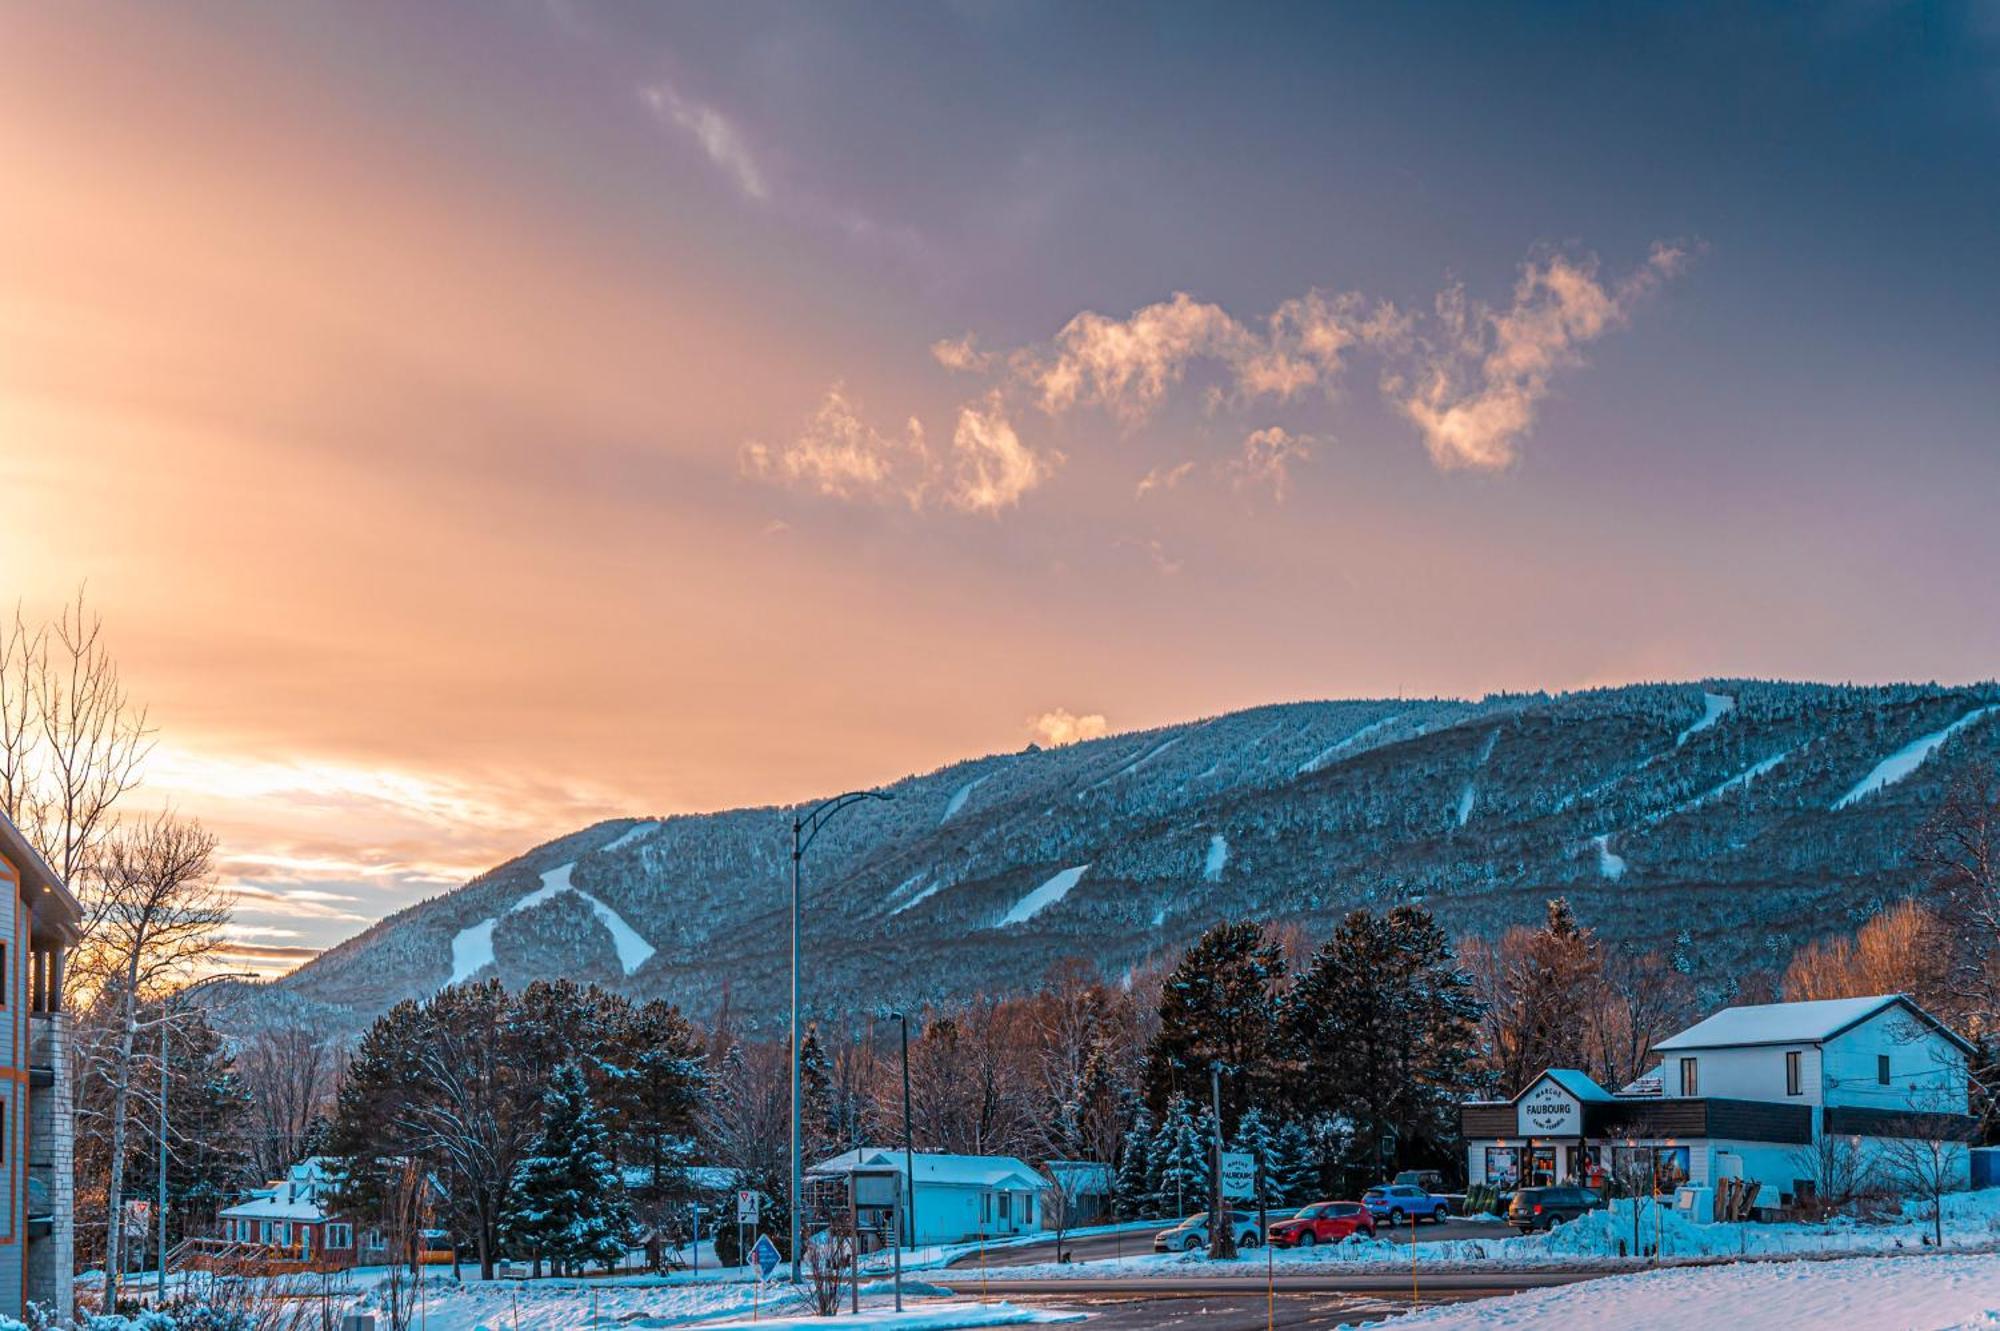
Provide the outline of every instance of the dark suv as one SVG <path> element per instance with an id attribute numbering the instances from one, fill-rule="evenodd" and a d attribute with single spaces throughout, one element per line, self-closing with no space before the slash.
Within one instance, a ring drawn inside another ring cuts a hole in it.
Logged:
<path id="1" fill-rule="evenodd" d="M 1517 1189 L 1507 1210 L 1507 1221 L 1524 1234 L 1552 1228 L 1557 1223 L 1575 1219 L 1590 1211 L 1603 1208 L 1606 1203 L 1602 1195 L 1590 1189 L 1577 1186 L 1543 1186 Z"/>

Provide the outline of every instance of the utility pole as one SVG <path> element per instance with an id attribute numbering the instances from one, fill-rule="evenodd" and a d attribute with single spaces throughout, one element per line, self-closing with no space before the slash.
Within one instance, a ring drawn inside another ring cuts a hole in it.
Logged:
<path id="1" fill-rule="evenodd" d="M 905 1165 L 902 1194 L 894 1218 L 897 1232 L 894 1256 L 895 1307 L 898 1312 L 903 1310 L 902 1271 L 901 1255 L 907 1233 L 908 1246 L 914 1248 L 914 1176 L 908 1026 L 907 1013 L 897 1011 L 889 1014 L 899 1022 L 901 1047 L 903 1134 Z"/>
<path id="2" fill-rule="evenodd" d="M 1209 1214 L 1209 1257 L 1218 1260 L 1234 1259 L 1237 1255 L 1233 1226 L 1224 1195 L 1222 1167 L 1223 1143 L 1222 1110 L 1220 1093 L 1221 1079 L 1221 1064 L 1211 1063 L 1211 1082 L 1213 1133 L 1211 1145 L 1211 1204 Z"/>

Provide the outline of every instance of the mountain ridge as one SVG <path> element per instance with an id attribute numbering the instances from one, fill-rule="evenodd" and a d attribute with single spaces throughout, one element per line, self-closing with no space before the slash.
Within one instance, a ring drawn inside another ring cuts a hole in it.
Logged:
<path id="1" fill-rule="evenodd" d="M 1970 763 L 2000 763 L 2000 684 L 1853 686 L 1711 678 L 1565 693 L 1279 703 L 1062 746 L 972 757 L 883 786 L 893 800 L 856 806 L 828 826 L 806 860 L 807 1005 L 822 1015 L 1032 988 L 1057 958 L 1084 955 L 1112 978 L 1184 944 L 1216 917 L 1253 915 L 1323 929 L 1350 907 L 1422 899 L 1454 933 L 1488 935 L 1534 916 L 1547 896 L 1563 892 L 1612 943 L 1688 950 L 1713 982 L 1781 965 L 1797 942 L 1844 928 L 1917 886 L 1908 845 L 1948 782 Z M 787 982 L 789 806 L 773 805 L 663 818 L 609 820 L 548 841 L 452 890 L 393 914 L 267 987 L 267 995 L 349 1027 L 451 981 L 496 973 L 511 985 L 563 974 L 678 1002 L 705 1020 L 726 998 L 751 1030 L 772 1020 Z"/>

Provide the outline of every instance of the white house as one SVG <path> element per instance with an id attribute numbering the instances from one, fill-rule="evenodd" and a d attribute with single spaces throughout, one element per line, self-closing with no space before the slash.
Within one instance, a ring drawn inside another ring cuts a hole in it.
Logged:
<path id="1" fill-rule="evenodd" d="M 1654 1171 L 1658 1186 L 1709 1185 L 1728 1177 L 1758 1180 L 1765 1204 L 1779 1205 L 1815 1187 L 1815 1147 L 1844 1138 L 1861 1168 L 1883 1179 L 1900 1141 L 1940 1142 L 1944 1166 L 1959 1188 L 1969 1185 L 1969 1142 L 1976 1124 L 1968 1114 L 1967 1043 L 1903 995 L 1730 1007 L 1654 1046 L 1662 1065 L 1614 1095 L 1575 1070 L 1550 1069 L 1510 1100 L 1469 1104 L 1460 1111 L 1470 1181 L 1504 1188 L 1543 1183 L 1600 1183 L 1607 1177 Z"/>
<path id="2" fill-rule="evenodd" d="M 847 1209 L 850 1186 L 859 1178 L 893 1176 L 895 1192 L 914 1197 L 908 1209 L 912 1224 L 904 1227 L 905 1242 L 915 1247 L 1034 1232 L 1039 1226 L 1040 1196 L 1048 1181 L 1028 1164 L 1014 1157 L 957 1155 L 921 1152 L 914 1154 L 914 1185 L 905 1179 L 905 1153 L 899 1148 L 857 1148 L 817 1164 L 807 1172 L 809 1201 L 818 1215 L 837 1214 Z M 856 1186 L 857 1226 L 865 1233 L 886 1233 L 887 1206 L 871 1198 L 871 1188 Z"/>

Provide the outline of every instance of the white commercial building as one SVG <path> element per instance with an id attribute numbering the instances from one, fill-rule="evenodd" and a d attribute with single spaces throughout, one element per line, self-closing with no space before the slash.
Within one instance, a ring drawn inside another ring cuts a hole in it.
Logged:
<path id="1" fill-rule="evenodd" d="M 1511 1100 L 1468 1104 L 1460 1111 L 1470 1182 L 1506 1188 L 1549 1183 L 1597 1184 L 1651 1171 L 1663 1192 L 1683 1183 L 1706 1187 L 1730 1177 L 1762 1183 L 1761 1205 L 1780 1205 L 1819 1187 L 1830 1156 L 1845 1156 L 1854 1172 L 1892 1190 L 1908 1167 L 1911 1143 L 1935 1143 L 1936 1168 L 1960 1189 L 1969 1184 L 1968 1044 L 1903 995 L 1731 1007 L 1655 1045 L 1661 1066 L 1615 1095 L 1578 1070 L 1552 1069 L 1537 1076 Z"/>
<path id="2" fill-rule="evenodd" d="M 905 1153 L 899 1148 L 857 1148 L 817 1164 L 807 1174 L 809 1200 L 815 1219 L 835 1217 L 848 1209 L 851 1194 L 858 1227 L 864 1235 L 886 1235 L 888 1206 L 879 1200 L 880 1190 L 856 1185 L 857 1179 L 893 1176 L 893 1192 L 910 1199 L 904 1242 L 915 1246 L 956 1243 L 1037 1231 L 1040 1195 L 1049 1182 L 1031 1166 L 1015 1157 L 914 1153 L 914 1185 L 905 1181 Z"/>

